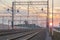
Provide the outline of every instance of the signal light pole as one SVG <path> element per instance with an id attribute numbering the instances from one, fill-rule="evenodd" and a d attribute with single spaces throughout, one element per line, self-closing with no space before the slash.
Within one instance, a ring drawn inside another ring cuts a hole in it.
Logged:
<path id="1" fill-rule="evenodd" d="M 53 13 L 54 9 L 53 11 L 54 8 L 54 4 L 53 6 L 54 0 L 52 0 L 52 37 L 53 35 Z"/>
<path id="2" fill-rule="evenodd" d="M 12 30 L 14 26 L 14 8 L 13 8 L 14 6 L 14 2 L 12 2 L 12 20 L 11 22 L 12 26 Z"/>
<path id="3" fill-rule="evenodd" d="M 49 0 L 47 0 L 47 30 L 49 33 Z"/>

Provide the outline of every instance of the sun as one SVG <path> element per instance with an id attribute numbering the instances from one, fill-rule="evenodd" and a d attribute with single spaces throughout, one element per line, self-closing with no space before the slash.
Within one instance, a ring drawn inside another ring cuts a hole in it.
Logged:
<path id="1" fill-rule="evenodd" d="M 50 26 L 52 26 L 52 23 L 49 23 Z"/>

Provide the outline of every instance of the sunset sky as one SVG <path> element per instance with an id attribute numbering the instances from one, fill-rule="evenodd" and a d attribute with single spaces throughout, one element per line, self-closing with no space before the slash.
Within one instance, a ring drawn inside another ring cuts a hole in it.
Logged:
<path id="1" fill-rule="evenodd" d="M 9 1 L 5 0 L 0 0 L 0 6 L 4 3 L 7 4 L 5 5 L 10 5 L 8 3 L 12 4 L 11 3 L 12 1 L 16 1 L 14 0 L 7 0 Z M 54 7 L 56 8 L 60 7 L 60 0 L 54 0 Z M 42 1 L 40 0 L 15 0 L 18 1 Z M 51 8 L 51 4 L 52 0 L 49 0 L 50 6 Z M 1 4 L 2 1 L 3 3 Z M 46 0 L 42 0 L 44 1 Z"/>
<path id="2" fill-rule="evenodd" d="M 59 23 L 60 14 L 59 16 L 60 10 L 60 0 L 54 0 L 54 13 L 58 13 L 53 15 L 55 16 L 53 16 L 54 18 L 54 25 L 60 24 Z M 11 7 L 12 1 L 47 1 L 45 0 L 0 0 L 0 10 L 6 10 L 7 8 Z M 50 9 L 49 10 L 51 14 L 52 10 L 51 12 L 52 4 L 52 0 L 49 0 L 49 7 Z M 49 17 L 51 18 L 52 16 L 50 13 Z M 41 15 L 46 16 L 45 14 L 41 14 Z M 24 10 L 23 7 L 22 10 Z M 26 11 L 26 10 L 25 9 L 25 11 Z M 32 9 L 32 11 L 33 11 L 33 10 Z M 0 12 L 1 12 L 2 11 L 0 11 Z M 2 15 L 3 15 L 3 14 L 2 13 Z M 39 14 L 39 16 L 40 16 L 40 15 Z"/>

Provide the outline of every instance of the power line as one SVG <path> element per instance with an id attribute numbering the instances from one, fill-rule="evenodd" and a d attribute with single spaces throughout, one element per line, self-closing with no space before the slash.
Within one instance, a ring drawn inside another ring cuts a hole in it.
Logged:
<path id="1" fill-rule="evenodd" d="M 10 6 L 6 5 L 6 3 L 5 3 L 1 0 L 1 2 L 0 3 L 9 8 L 12 8 Z M 8 4 L 9 3 L 7 3 L 7 4 Z"/>

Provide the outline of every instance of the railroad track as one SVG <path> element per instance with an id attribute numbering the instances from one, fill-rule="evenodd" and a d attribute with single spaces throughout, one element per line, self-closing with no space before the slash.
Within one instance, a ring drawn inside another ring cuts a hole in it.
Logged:
<path id="1" fill-rule="evenodd" d="M 28 40 L 32 38 L 38 34 L 38 33 L 42 32 L 42 30 L 38 31 L 40 30 L 33 30 L 35 31 L 28 32 L 19 36 L 14 37 L 6 39 L 9 40 Z"/>
<path id="2" fill-rule="evenodd" d="M 0 31 L 0 36 L 4 36 L 14 34 L 25 32 L 32 31 L 32 30 L 23 29 L 21 30 L 10 30 Z"/>
<path id="3" fill-rule="evenodd" d="M 45 30 L 43 29 L 36 29 L 34 30 L 30 30 L 25 32 L 17 33 L 9 35 L 0 36 L 0 40 L 27 40 L 34 39 L 35 40 L 35 38 L 33 37 L 37 36 L 36 38 L 39 37 L 39 35 L 42 36 L 40 39 L 45 35 Z M 38 36 L 37 35 L 38 33 Z M 44 36 L 44 38 L 45 38 L 45 37 Z"/>
<path id="4" fill-rule="evenodd" d="M 28 32 L 19 36 L 12 38 L 7 39 L 9 40 L 28 40 L 28 39 L 33 37 L 34 36 L 40 32 L 32 31 L 34 32 Z"/>

